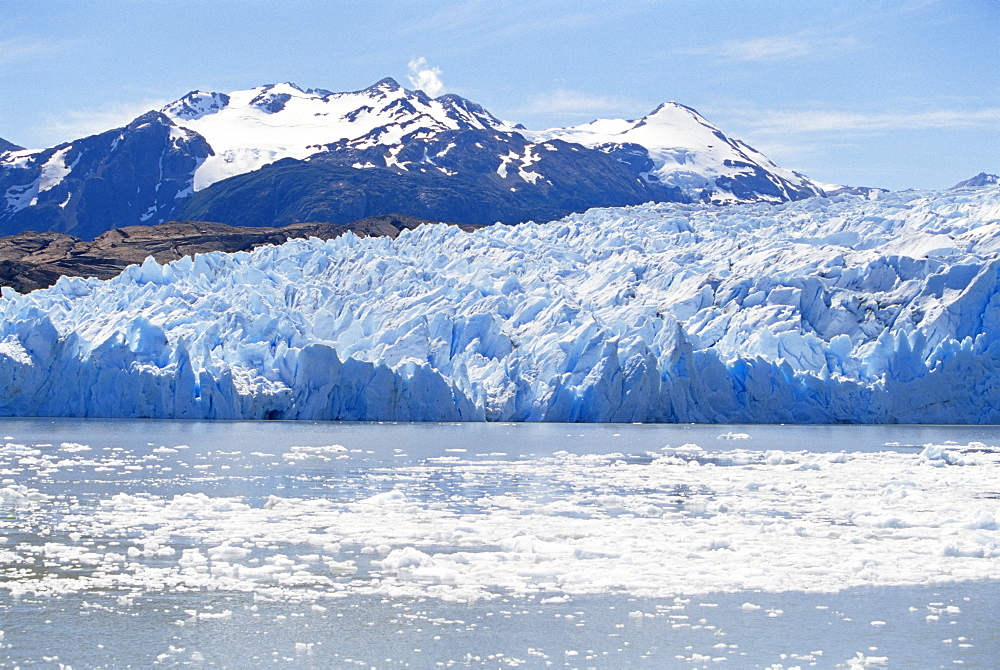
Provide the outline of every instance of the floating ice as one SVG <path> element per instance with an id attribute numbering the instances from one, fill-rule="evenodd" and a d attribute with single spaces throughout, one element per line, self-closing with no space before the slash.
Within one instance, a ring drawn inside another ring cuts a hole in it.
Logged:
<path id="1" fill-rule="evenodd" d="M 0 488 L 0 504 L 5 504 L 18 506 L 34 503 L 40 503 L 49 500 L 50 496 L 41 493 L 24 485 L 13 485 Z"/>
<path id="2" fill-rule="evenodd" d="M 898 586 L 995 579 L 1000 549 L 1000 507 L 994 493 L 1000 474 L 1000 450 L 975 443 L 945 445 L 955 458 L 932 468 L 923 454 L 894 452 L 850 453 L 833 463 L 826 453 L 730 451 L 712 453 L 690 444 L 637 458 L 619 454 L 562 454 L 525 460 L 430 459 L 398 469 L 374 468 L 363 473 L 335 498 L 268 497 L 264 503 L 204 493 L 111 493 L 85 503 L 73 497 L 50 497 L 19 483 L 0 489 L 0 506 L 31 506 L 26 514 L 10 515 L 10 536 L 27 537 L 29 527 L 53 528 L 56 532 L 2 545 L 0 559 L 11 569 L 0 590 L 43 597 L 97 591 L 128 595 L 183 590 L 253 593 L 259 599 L 316 601 L 352 595 L 429 598 L 458 602 L 505 597 L 536 597 L 553 605 L 584 595 L 621 594 L 654 599 L 689 594 L 799 591 L 836 592 L 856 587 Z M 107 461 L 74 454 L 68 466 L 85 472 L 112 461 L 118 469 L 146 459 L 108 451 Z M 22 464 L 18 453 L 0 453 L 0 467 L 26 477 L 37 471 L 37 462 Z M 747 602 L 741 607 L 748 615 L 780 617 L 782 610 Z M 959 607 L 932 602 L 927 617 L 956 617 Z M 18 569 L 40 562 L 59 569 L 36 571 Z M 150 481 L 156 481 L 164 465 L 151 465 Z M 224 618 L 216 613 L 194 619 Z"/>
<path id="3" fill-rule="evenodd" d="M 341 445 L 328 445 L 326 446 L 292 446 L 289 452 L 282 455 L 283 459 L 291 461 L 299 461 L 313 459 L 324 461 L 328 461 L 346 452 L 346 448 Z"/>

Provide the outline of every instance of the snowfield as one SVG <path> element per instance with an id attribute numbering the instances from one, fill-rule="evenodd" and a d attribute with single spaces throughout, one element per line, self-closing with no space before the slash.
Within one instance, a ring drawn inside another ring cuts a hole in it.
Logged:
<path id="1" fill-rule="evenodd" d="M 53 288 L 21 296 L 5 288 L 0 306 L 0 412 L 6 415 L 397 420 L 776 422 L 925 422 L 1000 423 L 1000 274 L 1000 187 L 820 198 L 776 205 L 715 206 L 666 204 L 594 210 L 550 223 L 492 227 L 469 234 L 450 226 L 427 226 L 390 238 L 292 241 L 250 253 L 201 255 L 161 266 L 150 259 L 109 282 L 64 278 Z"/>
<path id="2" fill-rule="evenodd" d="M 289 83 L 265 86 L 226 94 L 194 91 L 160 110 L 177 125 L 205 137 L 215 151 L 195 171 L 192 188 L 197 191 L 226 178 L 252 171 L 283 158 L 304 159 L 327 150 L 326 145 L 345 140 L 366 140 L 370 143 L 391 146 L 401 144 L 402 136 L 409 133 L 429 134 L 463 128 L 487 129 L 508 132 L 514 129 L 480 109 L 469 109 L 453 95 L 435 99 L 403 89 L 389 78 L 363 91 L 340 93 L 312 89 L 304 91 Z"/>

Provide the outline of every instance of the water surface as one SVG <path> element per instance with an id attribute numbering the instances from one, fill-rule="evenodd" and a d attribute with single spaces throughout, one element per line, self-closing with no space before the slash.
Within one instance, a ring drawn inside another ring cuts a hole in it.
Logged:
<path id="1" fill-rule="evenodd" d="M 877 667 L 991 667 L 1000 653 L 994 622 L 1000 613 L 1000 452 L 1000 428 L 975 426 L 775 426 L 531 424 L 373 424 L 20 419 L 0 422 L 0 622 L 3 665 L 107 667 L 189 664 L 231 667 L 620 667 Z"/>

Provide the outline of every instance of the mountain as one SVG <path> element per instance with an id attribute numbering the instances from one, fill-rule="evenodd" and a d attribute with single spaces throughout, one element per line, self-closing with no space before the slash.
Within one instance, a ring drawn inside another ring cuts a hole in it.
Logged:
<path id="1" fill-rule="evenodd" d="M 580 127 L 532 132 L 499 120 L 478 104 L 452 94 L 433 98 L 385 79 L 363 90 L 343 93 L 278 84 L 229 93 L 196 91 L 121 128 L 39 151 L 9 150 L 0 154 L 0 235 L 28 230 L 65 232 L 88 240 L 111 228 L 181 219 L 205 219 L 233 224 L 271 226 L 310 220 L 344 224 L 361 217 L 397 212 L 432 219 L 478 224 L 552 219 L 591 207 L 631 205 L 649 201 L 782 202 L 824 193 L 823 186 L 778 166 L 742 142 L 729 138 L 689 108 L 668 102 L 637 121 L 600 120 Z"/>
<path id="2" fill-rule="evenodd" d="M 0 212 L 0 234 L 12 234 L 28 230 L 65 232 L 89 240 L 109 229 L 126 225 L 161 222 L 160 212 L 169 213 L 184 196 L 190 193 L 193 173 L 213 151 L 202 136 L 174 125 L 162 112 L 148 112 L 124 127 L 40 151 L 14 151 L 0 157 L 0 192 L 5 194 L 6 208 Z"/>
<path id="3" fill-rule="evenodd" d="M 196 169 L 193 190 L 201 190 L 223 179 L 252 171 L 283 158 L 303 159 L 326 151 L 329 144 L 344 143 L 352 147 L 399 147 L 404 137 L 412 135 L 427 137 L 448 131 L 469 130 L 490 130 L 509 133 L 512 129 L 475 103 L 453 95 L 431 99 L 422 91 L 407 91 L 389 77 L 359 92 L 335 93 L 320 89 L 303 90 L 289 83 L 266 86 L 228 94 L 194 91 L 162 109 L 162 113 L 178 126 L 201 135 L 213 149 L 213 153 Z"/>
<path id="4" fill-rule="evenodd" d="M 951 190 L 964 189 L 970 188 L 974 189 L 986 186 L 993 186 L 1000 185 L 1000 176 L 982 172 L 977 175 L 967 180 L 960 182 L 952 187 Z"/>
<path id="5" fill-rule="evenodd" d="M 803 175 L 782 168 L 745 143 L 728 137 L 691 108 L 669 101 L 638 120 L 602 119 L 578 126 L 523 133 L 536 140 L 559 139 L 598 149 L 634 166 L 647 181 L 681 189 L 693 199 L 719 203 L 757 201 L 781 202 L 823 194 L 823 189 Z"/>
<path id="6" fill-rule="evenodd" d="M 625 208 L 594 209 L 543 225 L 489 226 L 466 234 L 454 226 L 420 226 L 389 240 L 383 237 L 292 240 L 246 253 L 208 253 L 160 265 L 152 257 L 108 281 L 62 278 L 55 286 L 22 296 L 4 288 L 0 331 L 0 414 L 21 416 L 96 416 L 255 419 L 750 422 L 781 423 L 999 423 L 1000 408 L 1000 239 L 997 235 L 1000 187 L 835 197 L 789 203 L 722 207 L 706 204 L 654 203 Z"/>
<path id="7" fill-rule="evenodd" d="M 0 155 L 8 152 L 15 151 L 23 150 L 23 148 L 8 141 L 0 137 Z"/>

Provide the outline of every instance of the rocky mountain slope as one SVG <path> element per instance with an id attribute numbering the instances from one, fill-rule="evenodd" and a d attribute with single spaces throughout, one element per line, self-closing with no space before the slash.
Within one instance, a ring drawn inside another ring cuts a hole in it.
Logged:
<path id="1" fill-rule="evenodd" d="M 16 151 L 23 150 L 23 148 L 8 141 L 0 137 L 0 156 L 5 153 L 12 151 Z"/>
<path id="2" fill-rule="evenodd" d="M 500 120 L 476 103 L 451 94 L 432 98 L 386 79 L 360 91 L 340 93 L 281 84 L 228 93 L 195 91 L 120 128 L 42 150 L 23 150 L 9 143 L 0 145 L 0 235 L 32 230 L 65 232 L 89 240 L 112 228 L 187 219 L 209 220 L 239 225 L 270 226 L 307 221 L 346 223 L 362 217 L 398 212 L 430 219 L 479 224 L 545 221 L 596 206 L 620 206 L 652 201 L 777 202 L 799 199 L 824 192 L 824 186 L 777 165 L 739 140 L 731 139 L 689 108 L 667 102 L 639 121 L 601 120 L 580 127 L 533 132 Z"/>

